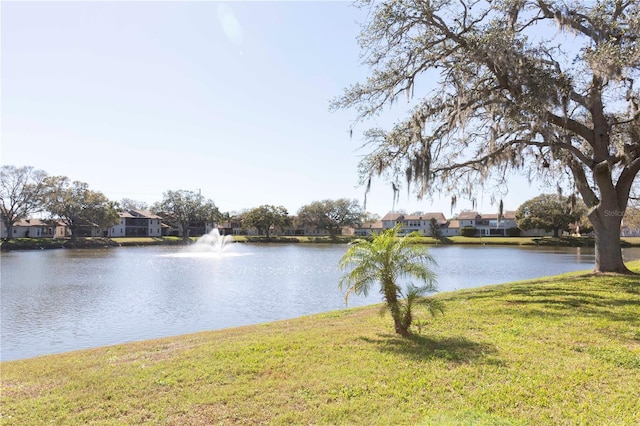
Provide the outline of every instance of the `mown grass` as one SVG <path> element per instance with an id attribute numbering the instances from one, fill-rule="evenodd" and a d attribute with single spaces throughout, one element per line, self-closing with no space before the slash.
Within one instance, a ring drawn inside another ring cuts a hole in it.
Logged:
<path id="1" fill-rule="evenodd" d="M 320 243 L 325 244 L 348 243 L 358 238 L 354 236 L 343 236 L 341 235 L 332 237 L 328 236 L 273 236 L 267 237 L 263 235 L 233 235 L 233 242 L 266 243 Z"/>
<path id="2" fill-rule="evenodd" d="M 0 246 L 3 250 L 14 249 L 34 249 L 57 248 L 61 248 L 67 240 L 66 239 L 38 238 L 14 238 L 10 240 L 0 240 Z"/>
<path id="3" fill-rule="evenodd" d="M 446 303 L 446 314 L 432 319 L 420 316 L 427 324 L 420 333 L 405 340 L 394 335 L 390 318 L 378 316 L 379 306 L 349 309 L 268 324 L 216 331 L 2 363 L 1 421 L 2 425 L 73 424 L 157 424 L 180 425 L 236 424 L 307 424 L 538 425 L 555 424 L 640 425 L 640 280 L 639 276 L 592 275 L 583 272 L 439 295 Z M 639 272 L 640 262 L 631 262 L 629 267 Z"/>
<path id="4" fill-rule="evenodd" d="M 69 239 L 33 238 L 17 238 L 10 240 L 0 240 L 0 246 L 1 250 L 21 250 L 72 247 L 77 248 L 98 248 L 114 246 L 178 245 L 187 243 L 180 237 L 167 236 L 163 237 L 116 237 L 110 238 L 96 237 L 78 238 L 75 244 L 71 245 Z M 435 239 L 431 237 L 420 237 L 416 239 L 416 243 L 433 245 L 446 244 L 479 245 L 515 245 L 538 246 L 594 246 L 594 238 L 586 237 L 564 237 L 560 238 L 542 237 L 475 237 L 453 236 L 440 239 Z M 337 236 L 333 238 L 326 236 L 273 236 L 268 238 L 264 236 L 255 236 L 237 235 L 233 237 L 233 242 L 250 243 L 296 243 L 347 244 L 360 237 L 352 236 Z M 623 247 L 640 246 L 640 237 L 625 237 L 621 239 Z M 197 241 L 199 237 L 191 237 L 188 241 L 193 242 Z"/>
<path id="5" fill-rule="evenodd" d="M 183 238 L 174 236 L 166 236 L 162 237 L 114 237 L 110 239 L 121 246 L 135 246 L 154 245 L 177 244 L 185 244 L 185 240 Z M 195 238 L 190 240 L 193 241 L 198 240 Z"/>
<path id="6" fill-rule="evenodd" d="M 571 236 L 565 237 L 502 237 L 498 236 L 478 237 L 453 236 L 446 239 L 446 242 L 453 244 L 472 244 L 493 245 L 516 245 L 539 246 L 594 246 L 594 239 L 591 237 L 575 237 Z"/>

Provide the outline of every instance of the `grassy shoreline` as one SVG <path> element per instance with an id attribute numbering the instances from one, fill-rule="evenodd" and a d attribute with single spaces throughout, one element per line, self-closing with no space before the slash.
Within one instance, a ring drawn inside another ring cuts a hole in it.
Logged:
<path id="1" fill-rule="evenodd" d="M 593 275 L 580 272 L 440 294 L 446 305 L 445 315 L 426 320 L 422 333 L 405 340 L 393 334 L 389 316 L 379 317 L 379 306 L 350 309 L 253 326 L 207 332 L 1 363 L 1 423 L 5 425 L 42 424 L 281 424 L 601 424 L 634 425 L 640 423 L 640 276 Z M 628 264 L 635 272 L 640 271 L 640 260 Z"/>
<path id="2" fill-rule="evenodd" d="M 185 245 L 195 242 L 198 238 L 192 238 L 186 242 L 178 237 L 119 237 L 115 238 L 93 237 L 79 238 L 74 244 L 68 239 L 32 238 L 17 238 L 10 240 L 0 241 L 0 251 L 78 248 L 105 248 L 135 246 L 170 245 Z M 439 241 L 429 237 L 422 237 L 417 240 L 422 244 L 437 245 L 498 245 L 523 246 L 574 247 L 585 247 L 594 246 L 594 239 L 590 237 L 563 237 L 559 238 L 545 237 L 474 237 L 452 236 Z M 276 237 L 252 236 L 234 236 L 233 241 L 239 243 L 285 243 L 346 244 L 359 237 L 347 236 L 340 236 L 333 239 L 325 236 L 319 237 L 303 237 L 281 236 Z M 625 237 L 620 239 L 623 247 L 640 247 L 640 237 Z"/>

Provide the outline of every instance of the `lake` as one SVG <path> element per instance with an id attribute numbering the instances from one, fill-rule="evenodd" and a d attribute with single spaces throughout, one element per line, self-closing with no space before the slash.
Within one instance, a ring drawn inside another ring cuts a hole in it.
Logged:
<path id="1" fill-rule="evenodd" d="M 347 249 L 346 245 L 298 244 L 238 244 L 231 245 L 223 255 L 194 251 L 189 247 L 156 246 L 103 249 L 20 251 L 1 253 L 0 315 L 1 321 L 0 359 L 4 361 L 120 343 L 280 320 L 345 308 L 344 295 L 337 286 L 342 273 L 336 265 Z M 476 246 L 454 245 L 430 249 L 437 261 L 438 287 L 441 292 L 593 268 L 594 253 L 592 248 L 563 248 Z M 376 290 L 366 298 L 355 296 L 349 299 L 349 307 L 378 303 L 382 300 Z M 626 260 L 640 258 L 640 247 L 624 250 Z"/>

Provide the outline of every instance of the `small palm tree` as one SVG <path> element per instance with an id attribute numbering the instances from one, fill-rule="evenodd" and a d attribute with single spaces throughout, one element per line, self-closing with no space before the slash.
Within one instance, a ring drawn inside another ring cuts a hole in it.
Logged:
<path id="1" fill-rule="evenodd" d="M 421 297 L 436 290 L 434 273 L 428 266 L 436 264 L 425 245 L 415 244 L 413 240 L 419 234 L 413 233 L 399 239 L 400 224 L 382 232 L 370 241 L 360 239 L 355 241 L 338 263 L 342 270 L 352 268 L 341 278 L 340 289 L 346 290 L 345 302 L 352 293 L 366 296 L 375 283 L 380 283 L 380 291 L 386 304 L 384 310 L 388 309 L 394 321 L 395 332 L 403 336 L 408 336 L 413 317 L 413 310 L 416 305 L 424 305 L 433 316 L 443 309 L 440 302 L 431 298 Z M 398 283 L 399 280 L 411 276 L 417 278 L 425 284 L 421 286 L 409 285 L 404 293 Z"/>

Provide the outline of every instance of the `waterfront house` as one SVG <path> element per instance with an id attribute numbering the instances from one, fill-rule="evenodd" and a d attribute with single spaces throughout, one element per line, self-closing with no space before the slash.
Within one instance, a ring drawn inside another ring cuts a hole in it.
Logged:
<path id="1" fill-rule="evenodd" d="M 443 213 L 439 212 L 432 212 L 415 215 L 409 215 L 401 213 L 389 213 L 381 219 L 383 229 L 388 229 L 392 228 L 397 224 L 401 224 L 399 235 L 405 235 L 412 232 L 417 232 L 424 236 L 430 236 L 431 232 L 430 227 L 431 219 L 435 219 L 437 224 L 440 228 L 442 230 L 446 229 L 448 222 Z"/>
<path id="2" fill-rule="evenodd" d="M 111 237 L 158 237 L 162 236 L 162 228 L 161 217 L 150 212 L 142 210 L 130 210 L 117 213 L 120 219 L 119 223 L 109 228 L 107 236 Z"/>
<path id="3" fill-rule="evenodd" d="M 383 227 L 383 222 L 380 220 L 375 222 L 370 222 L 362 224 L 360 227 L 354 228 L 353 235 L 358 236 L 367 237 L 373 235 L 378 234 L 382 231 Z"/>
<path id="4" fill-rule="evenodd" d="M 506 211 L 500 218 L 498 213 L 487 214 L 474 211 L 462 211 L 457 218 L 460 231 L 465 228 L 475 228 L 475 235 L 484 237 L 489 236 L 507 236 L 512 235 L 517 227 L 515 220 L 515 211 Z"/>
<path id="5" fill-rule="evenodd" d="M 98 224 L 85 220 L 77 221 L 74 233 L 76 237 L 107 237 L 107 231 L 103 228 L 101 228 Z"/>
<path id="6" fill-rule="evenodd" d="M 36 218 L 30 218 L 28 219 L 22 219 L 15 223 L 13 227 L 13 233 L 12 238 L 65 238 L 71 235 L 66 225 L 59 221 L 55 220 L 48 220 Z M 0 238 L 8 238 L 6 229 L 3 222 L 0 221 Z"/>
<path id="7" fill-rule="evenodd" d="M 306 226 L 300 225 L 298 226 L 294 225 L 289 227 L 282 229 L 281 235 L 290 236 L 312 236 L 316 237 L 323 236 L 328 236 L 331 234 L 325 229 L 321 229 L 316 226 Z M 347 235 L 351 232 L 346 228 L 342 228 L 336 235 Z"/>
<path id="8" fill-rule="evenodd" d="M 445 237 L 455 236 L 460 235 L 460 224 L 459 220 L 455 219 L 453 219 L 448 221 L 447 225 L 442 229 L 442 236 Z"/>

